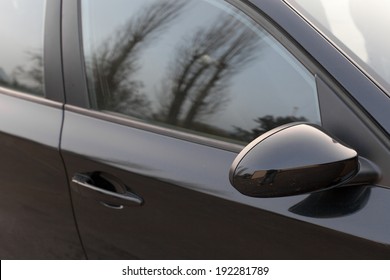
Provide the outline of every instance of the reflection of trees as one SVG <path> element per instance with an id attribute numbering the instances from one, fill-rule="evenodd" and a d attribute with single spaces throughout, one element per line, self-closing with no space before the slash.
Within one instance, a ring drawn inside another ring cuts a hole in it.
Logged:
<path id="1" fill-rule="evenodd" d="M 135 14 L 125 25 L 120 28 L 112 38 L 108 38 L 94 54 L 92 54 L 92 59 L 87 64 L 91 67 L 94 78 L 94 85 L 92 85 L 96 96 L 97 107 L 100 109 L 105 109 L 123 113 L 146 111 L 149 105 L 149 101 L 145 95 L 140 94 L 140 91 L 143 87 L 143 82 L 131 78 L 138 69 L 138 59 L 140 50 L 168 26 L 179 14 L 186 4 L 185 1 L 166 0 L 164 1 L 158 1 L 144 8 Z"/>
<path id="2" fill-rule="evenodd" d="M 155 118 L 176 125 L 188 127 L 201 117 L 216 113 L 228 100 L 228 91 L 229 81 L 233 75 L 253 58 L 259 38 L 252 30 L 237 20 L 229 16 L 222 16 L 207 28 L 201 28 L 188 40 L 179 47 L 160 96 L 161 108 Z"/>
<path id="3" fill-rule="evenodd" d="M 262 134 L 272 129 L 280 126 L 286 124 L 294 122 L 305 122 L 308 120 L 304 117 L 287 116 L 283 117 L 281 116 L 277 117 L 269 115 L 265 115 L 267 116 L 260 117 L 254 120 L 257 124 L 257 126 L 250 130 L 245 130 L 241 128 L 235 127 L 236 132 L 233 135 L 234 138 L 241 141 L 250 142 Z"/>
<path id="4" fill-rule="evenodd" d="M 40 52 L 27 52 L 28 58 L 23 66 L 20 65 L 15 68 L 12 73 L 9 77 L 4 77 L 0 82 L 1 85 L 21 91 L 38 95 L 43 95 L 44 88 L 43 81 L 43 60 L 42 56 Z"/>

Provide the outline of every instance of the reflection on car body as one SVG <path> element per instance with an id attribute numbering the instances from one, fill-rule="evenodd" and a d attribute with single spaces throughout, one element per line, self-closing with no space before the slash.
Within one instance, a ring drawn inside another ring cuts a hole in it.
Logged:
<path id="1" fill-rule="evenodd" d="M 390 198 L 390 143 L 389 98 L 388 53 L 377 47 L 381 40 L 386 47 L 388 38 L 363 30 L 360 10 L 361 0 L 339 1 L 337 6 L 325 1 L 288 0 L 284 1 L 162 0 L 106 1 L 100 0 L 36 1 L 19 0 L 0 3 L 0 16 L 6 24 L 1 25 L 2 45 L 0 52 L 0 193 L 1 257 L 7 259 L 29 258 L 34 259 L 269 259 L 390 259 L 390 221 L 387 217 Z M 339 33 L 337 17 L 343 14 L 351 15 L 352 33 Z M 359 45 L 349 35 L 359 31 L 364 38 Z M 370 9 L 379 4 L 383 0 L 375 0 Z"/>

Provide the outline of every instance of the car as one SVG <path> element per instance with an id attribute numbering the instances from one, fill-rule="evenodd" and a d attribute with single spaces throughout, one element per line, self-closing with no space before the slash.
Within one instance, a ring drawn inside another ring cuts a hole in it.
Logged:
<path id="1" fill-rule="evenodd" d="M 390 92 L 389 19 L 387 12 L 390 7 L 387 1 L 239 0 L 117 0 L 113 1 L 93 0 L 18 0 L 0 2 L 0 32 L 2 39 L 0 50 L 0 234 L 0 258 L 8 259 L 390 259 L 390 254 Z"/>

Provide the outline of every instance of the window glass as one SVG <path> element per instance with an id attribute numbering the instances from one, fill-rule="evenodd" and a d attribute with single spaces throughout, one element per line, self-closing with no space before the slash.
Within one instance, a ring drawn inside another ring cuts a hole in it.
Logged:
<path id="1" fill-rule="evenodd" d="M 390 58 L 389 54 L 390 44 L 390 19 L 389 15 L 390 9 L 390 1 L 386 0 L 373 0 L 369 1 L 363 0 L 285 0 L 289 3 L 312 23 L 322 32 L 338 47 L 345 53 L 361 68 L 367 73 L 390 94 Z"/>
<path id="2" fill-rule="evenodd" d="M 274 39 L 260 27 L 234 8 L 223 1 L 175 0 L 117 0 L 113 1 L 95 0 L 84 0 L 82 4 L 83 39 L 89 91 L 91 104 L 94 109 L 115 113 L 151 123 L 200 134 L 229 141 L 248 142 L 270 129 L 289 122 L 300 121 L 320 123 L 319 111 L 314 77 Z"/>
<path id="3" fill-rule="evenodd" d="M 0 49 L 0 86 L 10 88 L 32 94 L 37 95 L 43 95 L 43 36 L 44 14 L 45 0 L 13 0 L 11 1 L 0 1 L 0 20 L 1 18 L 0 31 L 1 40 Z"/>

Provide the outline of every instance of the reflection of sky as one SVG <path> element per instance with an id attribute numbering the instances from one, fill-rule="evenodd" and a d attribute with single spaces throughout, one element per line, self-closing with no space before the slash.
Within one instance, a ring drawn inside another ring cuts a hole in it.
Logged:
<path id="1" fill-rule="evenodd" d="M 378 82 L 387 89 L 390 94 L 390 57 L 389 53 L 390 45 L 390 1 L 386 0 L 286 0 L 295 8 L 306 16 L 337 45 Z"/>
<path id="2" fill-rule="evenodd" d="M 329 23 L 331 29 L 337 38 L 342 38 L 351 49 L 358 54 L 358 55 L 362 60 L 367 61 L 368 55 L 364 43 L 364 39 L 362 34 L 354 23 L 350 10 L 348 1 L 332 0 L 327 0 L 322 2 L 327 18 L 330 18 Z"/>
<path id="3" fill-rule="evenodd" d="M 46 0 L 14 0 L 10 1 L 0 1 L 0 18 L 1 22 L 0 27 L 1 40 L 0 49 L 0 67 L 4 70 L 7 75 L 11 75 L 15 67 L 25 65 L 29 59 L 28 52 L 33 52 L 42 51 L 43 41 L 44 4 Z"/>
<path id="4" fill-rule="evenodd" d="M 310 122 L 319 123 L 319 114 L 317 98 L 315 92 L 314 78 L 287 53 L 272 38 L 268 37 L 260 42 L 258 52 L 254 59 L 237 74 L 231 80 L 229 89 L 230 103 L 222 110 L 208 119 L 207 123 L 231 130 L 232 125 L 247 129 L 255 127 L 254 119 L 265 115 L 306 117 Z M 173 60 L 177 46 L 187 38 L 191 37 L 199 27 L 208 28 L 221 12 L 221 8 L 234 14 L 231 7 L 219 1 L 187 1 L 190 2 L 181 16 L 177 19 L 142 51 L 139 60 L 140 68 L 137 74 L 136 78 L 144 82 L 146 91 L 153 102 L 157 102 L 162 83 Z M 89 53 L 91 49 L 88 40 L 92 41 L 95 46 L 107 38 L 124 23 L 143 6 L 155 1 L 151 0 L 133 1 L 118 0 L 114 2 L 90 0 L 83 2 L 83 14 L 91 20 L 88 24 L 84 19 L 84 47 Z M 253 29 L 253 23 L 246 19 L 244 24 Z M 257 34 L 263 34 L 256 26 Z"/>

